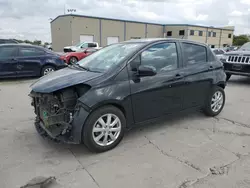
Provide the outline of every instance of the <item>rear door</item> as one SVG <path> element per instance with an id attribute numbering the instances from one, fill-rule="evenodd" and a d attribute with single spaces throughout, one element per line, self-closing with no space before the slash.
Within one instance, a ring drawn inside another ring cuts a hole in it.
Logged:
<path id="1" fill-rule="evenodd" d="M 45 57 L 45 51 L 44 51 L 41 49 L 35 47 L 25 46 L 21 46 L 20 48 L 19 46 L 18 63 L 18 67 L 17 75 L 28 76 L 39 76 L 40 74 L 42 63 Z"/>
<path id="2" fill-rule="evenodd" d="M 14 77 L 16 76 L 17 68 L 17 57 L 18 47 L 16 46 L 3 46 L 1 47 L 0 48 L 0 76 L 1 78 L 8 77 Z"/>
<path id="3" fill-rule="evenodd" d="M 185 79 L 186 86 L 185 84 L 184 100 L 183 105 L 184 109 L 196 107 L 204 105 L 204 103 L 208 95 L 211 90 L 212 84 L 214 78 L 213 63 L 208 61 L 208 50 L 206 46 L 190 43 L 182 42 L 181 44 L 183 56 L 184 70 L 186 74 Z"/>

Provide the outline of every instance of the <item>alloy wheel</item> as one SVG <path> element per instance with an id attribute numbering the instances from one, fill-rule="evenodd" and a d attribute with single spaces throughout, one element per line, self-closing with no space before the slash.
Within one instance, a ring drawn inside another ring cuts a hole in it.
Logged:
<path id="1" fill-rule="evenodd" d="M 95 123 L 93 127 L 92 134 L 92 135 L 94 142 L 100 146 L 106 146 L 110 145 L 116 141 L 119 136 L 121 132 L 121 120 L 114 114 L 106 114 L 102 116 L 95 122 Z"/>
<path id="2" fill-rule="evenodd" d="M 73 64 L 77 62 L 78 61 L 75 57 L 71 57 L 70 59 L 70 63 Z"/>
<path id="3" fill-rule="evenodd" d="M 54 72 L 54 69 L 50 67 L 46 68 L 44 71 L 44 75 L 48 75 L 49 73 Z"/>
<path id="4" fill-rule="evenodd" d="M 211 107 L 212 111 L 216 113 L 217 112 L 222 108 L 224 100 L 224 97 L 221 91 L 216 91 L 213 96 L 211 102 Z"/>

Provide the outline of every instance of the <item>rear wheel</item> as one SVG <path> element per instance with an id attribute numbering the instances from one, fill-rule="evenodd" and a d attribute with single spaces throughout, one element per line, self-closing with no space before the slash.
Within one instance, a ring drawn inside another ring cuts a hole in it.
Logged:
<path id="1" fill-rule="evenodd" d="M 225 94 L 224 89 L 218 86 L 215 86 L 210 95 L 209 95 L 204 108 L 204 113 L 208 116 L 217 116 L 222 110 L 224 106 L 225 102 Z"/>
<path id="2" fill-rule="evenodd" d="M 70 58 L 69 61 L 70 64 L 74 64 L 79 61 L 78 60 L 77 58 L 73 56 L 73 57 Z"/>
<path id="3" fill-rule="evenodd" d="M 226 81 L 227 81 L 231 78 L 231 74 L 228 74 L 227 72 L 226 77 Z"/>
<path id="4" fill-rule="evenodd" d="M 55 67 L 51 66 L 47 66 L 43 67 L 43 68 L 41 72 L 41 75 L 44 76 L 49 74 L 50 73 L 55 71 Z"/>
<path id="5" fill-rule="evenodd" d="M 105 106 L 93 112 L 89 117 L 84 126 L 82 135 L 84 144 L 92 151 L 95 152 L 104 152 L 112 149 L 118 145 L 122 139 L 124 135 L 124 131 L 126 123 L 126 120 L 124 114 L 117 108 L 113 106 Z"/>

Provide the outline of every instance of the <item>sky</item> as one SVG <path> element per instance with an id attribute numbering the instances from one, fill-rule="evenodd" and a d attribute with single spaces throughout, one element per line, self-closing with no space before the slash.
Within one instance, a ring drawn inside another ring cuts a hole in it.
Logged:
<path id="1" fill-rule="evenodd" d="M 68 9 L 76 9 L 75 14 L 95 16 L 110 18 L 133 20 L 166 24 L 194 24 L 217 27 L 226 26 L 235 26 L 235 34 L 250 34 L 250 0 L 0 0 L 0 38 L 10 38 L 34 40 L 51 41 L 50 26 L 50 21 L 63 13 L 69 14 Z"/>

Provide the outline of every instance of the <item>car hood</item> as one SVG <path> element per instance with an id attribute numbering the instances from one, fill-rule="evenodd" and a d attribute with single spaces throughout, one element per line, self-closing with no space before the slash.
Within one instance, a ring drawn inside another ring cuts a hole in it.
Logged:
<path id="1" fill-rule="evenodd" d="M 102 73 L 91 72 L 87 71 L 79 70 L 67 67 L 67 68 L 62 69 L 54 72 L 42 77 L 35 82 L 30 86 L 31 88 L 34 92 L 43 93 L 49 93 L 78 84 L 84 83 L 98 77 L 102 75 Z"/>
<path id="2" fill-rule="evenodd" d="M 76 47 L 74 46 L 67 46 L 63 48 L 67 49 L 70 49 Z"/>
<path id="3" fill-rule="evenodd" d="M 224 54 L 226 55 L 250 55 L 250 51 L 244 51 L 240 50 L 238 51 L 231 51 Z"/>

